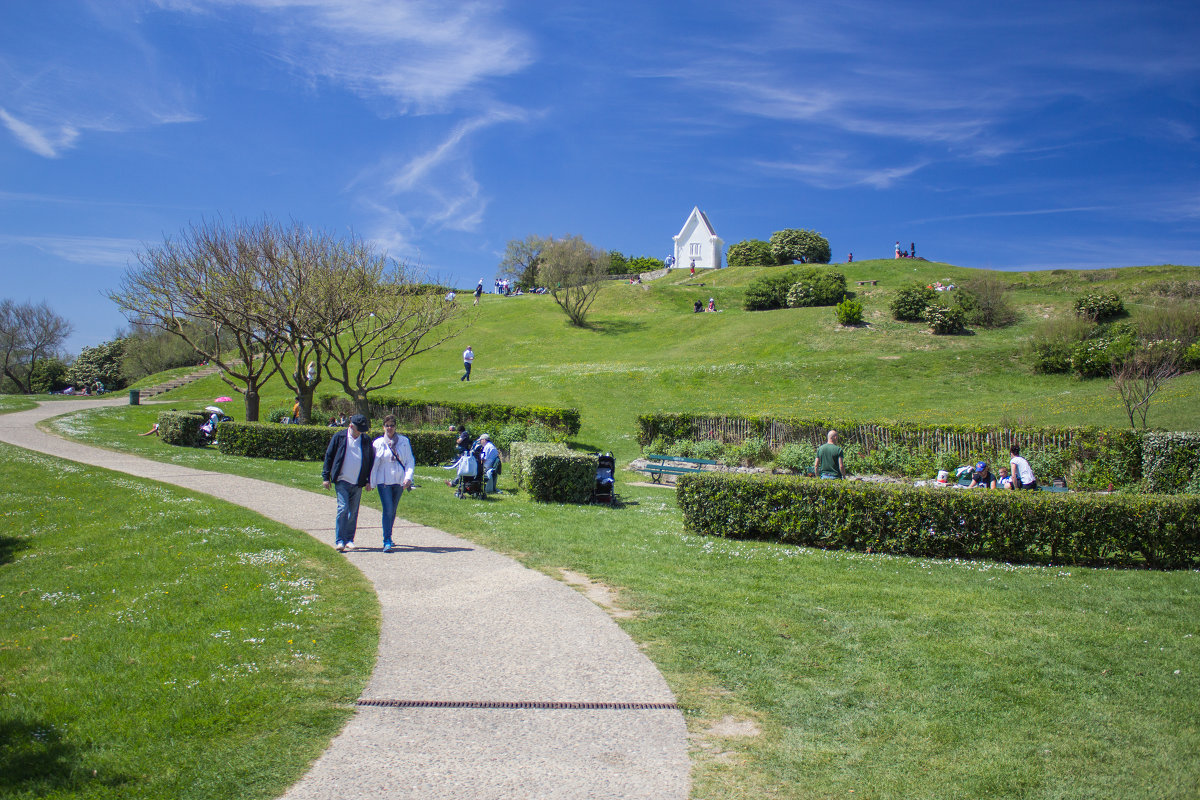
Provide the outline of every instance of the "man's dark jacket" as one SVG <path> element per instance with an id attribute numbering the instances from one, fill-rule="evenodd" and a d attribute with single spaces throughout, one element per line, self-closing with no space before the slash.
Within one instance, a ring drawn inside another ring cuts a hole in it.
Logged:
<path id="1" fill-rule="evenodd" d="M 337 480 L 340 473 L 345 456 L 348 434 L 346 429 L 342 429 L 333 435 L 327 449 L 324 459 L 322 475 L 323 480 L 333 482 Z M 358 440 L 362 449 L 362 463 L 357 483 L 359 487 L 364 487 L 368 484 L 373 465 L 375 455 L 372 438 L 364 433 Z"/>

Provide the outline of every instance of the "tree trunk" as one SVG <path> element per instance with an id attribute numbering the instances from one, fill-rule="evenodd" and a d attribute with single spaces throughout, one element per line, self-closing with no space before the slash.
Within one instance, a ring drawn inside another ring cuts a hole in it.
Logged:
<path id="1" fill-rule="evenodd" d="M 299 397 L 300 408 L 298 420 L 299 424 L 310 424 L 312 417 L 312 409 L 314 389 L 312 386 L 306 388 L 302 388 Z"/>
<path id="2" fill-rule="evenodd" d="M 368 398 L 365 393 L 356 393 L 352 398 L 355 404 L 356 412 L 370 419 L 370 414 Z"/>
<path id="3" fill-rule="evenodd" d="M 260 398 L 256 388 L 247 387 L 244 395 L 246 422 L 257 422 L 259 419 L 259 412 Z"/>

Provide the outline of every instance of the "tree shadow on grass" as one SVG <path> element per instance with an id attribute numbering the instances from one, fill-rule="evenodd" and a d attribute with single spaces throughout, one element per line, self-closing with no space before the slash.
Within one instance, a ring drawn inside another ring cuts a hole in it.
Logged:
<path id="1" fill-rule="evenodd" d="M 586 328 L 597 333 L 608 336 L 622 335 L 642 330 L 646 327 L 645 323 L 632 320 L 594 320 L 587 323 Z"/>
<path id="2" fill-rule="evenodd" d="M 130 777 L 124 775 L 98 776 L 92 768 L 80 763 L 80 753 L 74 745 L 64 741 L 58 729 L 51 723 L 12 718 L 0 718 L 0 795 L 7 796 L 23 795 L 42 796 L 54 792 L 66 791 L 87 794 L 89 787 L 118 787 L 130 782 Z"/>
<path id="3" fill-rule="evenodd" d="M 16 554 L 29 547 L 29 543 L 28 539 L 4 535 L 0 534 L 0 565 L 11 563 L 15 558 Z"/>

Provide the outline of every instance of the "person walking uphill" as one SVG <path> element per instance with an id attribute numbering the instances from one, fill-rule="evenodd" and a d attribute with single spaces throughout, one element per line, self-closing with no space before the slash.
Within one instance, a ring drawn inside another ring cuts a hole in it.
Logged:
<path id="1" fill-rule="evenodd" d="M 838 479 L 845 478 L 846 473 L 844 465 L 844 450 L 837 444 L 838 438 L 837 430 L 830 430 L 827 435 L 827 442 L 817 449 L 814 465 L 814 472 L 817 477 L 828 479 Z"/>
<path id="2" fill-rule="evenodd" d="M 483 281 L 484 280 L 480 279 L 474 291 L 474 299 L 473 306 L 477 306 L 480 300 L 481 296 L 483 292 Z"/>
<path id="3" fill-rule="evenodd" d="M 393 548 L 392 532 L 399 502 L 404 490 L 412 488 L 415 462 L 409 440 L 404 436 L 396 433 L 396 418 L 389 414 L 383 421 L 384 434 L 374 441 L 374 464 L 371 471 L 369 485 L 378 491 L 382 508 L 383 553 L 391 553 Z"/>
<path id="4" fill-rule="evenodd" d="M 468 346 L 464 352 L 463 357 L 465 372 L 459 381 L 470 381 L 470 377 L 474 356 L 471 346 Z"/>
<path id="5" fill-rule="evenodd" d="M 355 414 L 350 420 L 345 430 L 334 433 L 325 453 L 322 475 L 324 488 L 328 489 L 333 483 L 337 497 L 337 510 L 335 520 L 335 546 L 341 552 L 353 549 L 362 488 L 369 485 L 375 454 L 374 448 L 362 436 L 369 431 L 369 421 L 361 414 Z"/>

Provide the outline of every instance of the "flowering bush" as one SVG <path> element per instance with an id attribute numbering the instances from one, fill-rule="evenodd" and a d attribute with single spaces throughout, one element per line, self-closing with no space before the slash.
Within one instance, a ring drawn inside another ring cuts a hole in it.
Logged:
<path id="1" fill-rule="evenodd" d="M 941 335 L 954 334 L 962 331 L 965 323 L 965 315 L 962 309 L 957 307 L 949 307 L 934 303 L 927 306 L 925 312 L 925 319 L 930 325 L 933 332 Z"/>
<path id="2" fill-rule="evenodd" d="M 1132 351 L 1134 344 L 1133 336 L 1126 334 L 1109 334 L 1086 340 L 1078 344 L 1071 355 L 1071 370 L 1083 378 L 1104 377 L 1109 375 L 1113 364 L 1117 363 Z"/>
<path id="3" fill-rule="evenodd" d="M 844 298 L 846 291 L 846 278 L 841 272 L 825 269 L 809 268 L 800 272 L 796 281 L 788 290 L 786 301 L 789 308 L 835 305 Z"/>
<path id="4" fill-rule="evenodd" d="M 1112 318 L 1124 313 L 1125 310 L 1121 299 L 1116 292 L 1108 293 L 1092 293 L 1076 299 L 1074 306 L 1075 311 L 1078 316 L 1085 317 L 1095 321 L 1101 321 Z"/>

